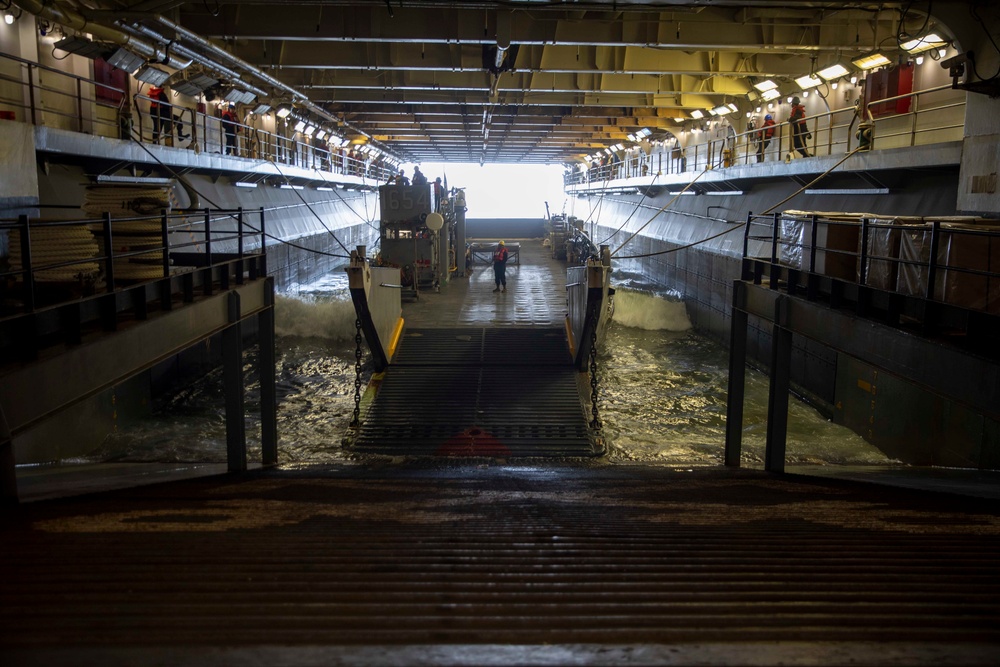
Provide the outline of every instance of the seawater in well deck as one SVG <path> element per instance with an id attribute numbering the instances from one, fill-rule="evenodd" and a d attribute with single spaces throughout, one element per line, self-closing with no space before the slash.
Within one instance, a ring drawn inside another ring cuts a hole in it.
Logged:
<path id="1" fill-rule="evenodd" d="M 403 308 L 407 327 L 391 366 L 378 384 L 377 393 L 354 443 L 355 451 L 397 455 L 595 456 L 603 452 L 589 428 L 565 334 L 565 266 L 553 260 L 537 240 L 522 241 L 521 263 L 507 268 L 508 292 L 494 293 L 492 267 L 474 266 L 471 277 L 452 280 L 439 293 L 428 292 Z"/>

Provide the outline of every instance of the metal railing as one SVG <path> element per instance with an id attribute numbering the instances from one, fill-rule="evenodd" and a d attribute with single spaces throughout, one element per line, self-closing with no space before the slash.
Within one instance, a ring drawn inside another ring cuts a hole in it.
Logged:
<path id="1" fill-rule="evenodd" d="M 240 285 L 248 274 L 253 279 L 266 274 L 265 209 L 246 211 L 241 209 L 201 209 L 194 211 L 163 211 L 159 215 L 112 218 L 109 213 L 98 219 L 70 220 L 33 220 L 23 214 L 15 220 L 0 220 L 0 232 L 10 239 L 10 268 L 0 271 L 0 319 L 34 313 L 39 309 L 101 294 L 113 294 L 139 284 L 206 267 L 210 269 L 232 261 L 238 264 L 232 279 Z"/>
<path id="2" fill-rule="evenodd" d="M 160 122 L 148 109 L 152 99 L 142 94 L 130 95 L 129 91 L 11 55 L 0 53 L 0 110 L 14 111 L 15 118 L 34 125 L 52 127 L 99 136 L 173 146 L 203 152 L 270 161 L 280 165 L 295 166 L 336 175 L 353 176 L 379 183 L 387 182 L 395 174 L 395 170 L 377 160 L 360 157 L 349 149 L 333 149 L 318 140 L 305 141 L 297 133 L 290 137 L 242 122 L 228 123 L 218 116 L 171 102 Z M 117 104 L 99 98 L 120 98 Z"/>
<path id="3" fill-rule="evenodd" d="M 749 215 L 744 231 L 744 279 L 760 282 L 765 263 L 771 266 L 770 282 L 773 289 L 786 273 L 783 269 L 824 276 L 869 288 L 1000 316 L 1000 227 L 983 223 L 987 221 L 970 218 L 964 221 L 914 218 L 879 218 L 833 219 L 814 214 L 774 214 L 764 216 Z"/>
<path id="4" fill-rule="evenodd" d="M 789 122 L 780 122 L 773 126 L 774 134 L 763 151 L 759 142 L 761 128 L 703 141 L 650 154 L 629 155 L 610 164 L 597 165 L 565 175 L 564 185 L 597 184 L 623 179 L 673 174 L 784 160 L 789 153 L 796 153 Z M 874 117 L 874 149 L 922 145 L 961 140 L 963 136 L 965 97 L 959 100 L 937 99 L 942 92 L 952 90 L 950 84 L 870 102 L 868 108 L 902 100 L 912 100 L 911 111 Z M 858 145 L 855 134 L 859 124 L 858 112 L 854 106 L 805 117 L 810 136 L 806 141 L 806 151 L 812 156 L 845 154 Z"/>

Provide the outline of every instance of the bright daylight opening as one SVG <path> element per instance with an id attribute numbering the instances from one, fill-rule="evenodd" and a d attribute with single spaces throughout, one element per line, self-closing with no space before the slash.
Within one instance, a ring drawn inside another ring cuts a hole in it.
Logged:
<path id="1" fill-rule="evenodd" d="M 469 218 L 545 218 L 545 201 L 549 203 L 551 214 L 561 213 L 566 196 L 563 191 L 563 177 L 564 169 L 562 165 L 520 164 L 487 164 L 482 166 L 471 163 L 420 163 L 420 169 L 431 183 L 437 176 L 447 181 L 447 187 L 465 188 Z M 408 164 L 403 166 L 407 178 L 413 178 L 413 164 Z"/>

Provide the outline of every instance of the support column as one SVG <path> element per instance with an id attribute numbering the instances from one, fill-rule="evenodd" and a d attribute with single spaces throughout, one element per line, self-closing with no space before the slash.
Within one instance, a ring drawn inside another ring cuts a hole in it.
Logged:
<path id="1" fill-rule="evenodd" d="M 781 297 L 775 303 L 774 325 L 772 331 L 772 344 L 771 353 L 765 455 L 765 470 L 772 472 L 784 472 L 785 452 L 786 448 L 792 343 L 792 332 L 784 326 L 786 322 L 787 297 Z"/>
<path id="2" fill-rule="evenodd" d="M 242 361 L 243 354 L 240 320 L 240 298 L 238 292 L 230 292 L 227 296 L 227 305 L 229 325 L 222 333 L 224 383 L 225 399 L 227 451 L 228 471 L 233 472 L 241 472 L 247 470 L 247 463 L 244 409 L 244 389 Z"/>
<path id="3" fill-rule="evenodd" d="M 265 281 L 265 308 L 258 316 L 258 329 L 259 349 L 258 362 L 259 366 L 262 454 L 262 464 L 266 466 L 276 464 L 278 460 L 277 447 L 277 423 L 276 370 L 274 288 L 274 277 L 268 277 Z"/>
<path id="4" fill-rule="evenodd" d="M 1 406 L 0 408 L 0 506 L 15 504 L 19 501 L 16 479 L 15 459 L 12 436 Z"/>
<path id="5" fill-rule="evenodd" d="M 731 312 L 731 331 L 728 386 L 726 434 L 724 462 L 726 466 L 737 467 L 741 466 L 742 434 L 744 407 L 748 319 L 748 315 L 744 309 L 745 297 L 745 285 L 740 281 L 734 281 L 733 298 L 733 306 Z"/>

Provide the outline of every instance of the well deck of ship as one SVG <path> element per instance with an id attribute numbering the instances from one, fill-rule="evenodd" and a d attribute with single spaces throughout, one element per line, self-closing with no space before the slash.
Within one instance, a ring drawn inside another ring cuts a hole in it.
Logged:
<path id="1" fill-rule="evenodd" d="M 611 464 L 600 461 L 438 457 L 275 468 L 107 491 L 90 486 L 88 495 L 25 503 L 0 514 L 0 665 L 55 665 L 606 664 L 814 664 L 994 665 L 1000 640 L 1000 500 L 746 469 Z M 494 295 L 488 266 L 405 309 L 412 328 L 442 328 L 444 319 L 461 327 L 560 326 L 564 311 L 559 271 L 542 274 L 527 257 L 509 271 L 509 293 Z"/>

